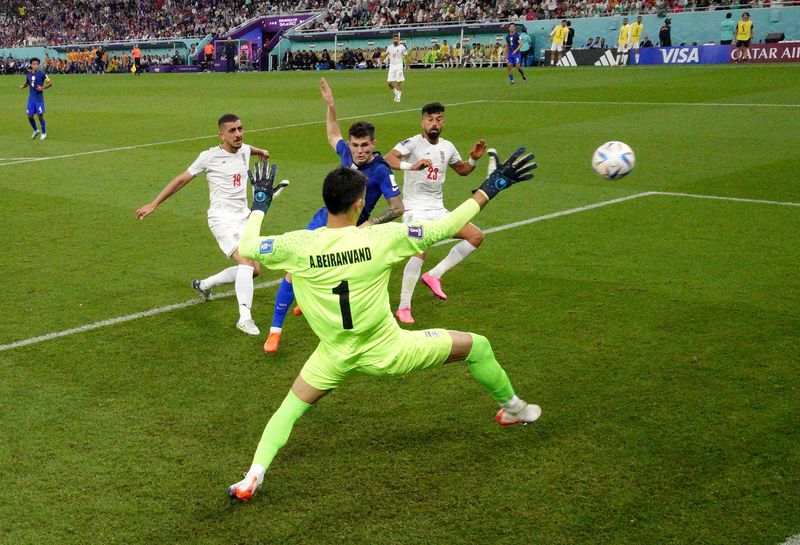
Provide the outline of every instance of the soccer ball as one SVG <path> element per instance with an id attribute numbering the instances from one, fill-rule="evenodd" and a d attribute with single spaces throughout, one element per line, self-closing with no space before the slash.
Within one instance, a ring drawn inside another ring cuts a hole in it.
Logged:
<path id="1" fill-rule="evenodd" d="M 635 156 L 633 151 L 627 144 L 617 141 L 611 141 L 603 144 L 595 151 L 592 160 L 592 167 L 597 174 L 608 179 L 618 179 L 623 177 L 633 170 L 635 163 Z"/>

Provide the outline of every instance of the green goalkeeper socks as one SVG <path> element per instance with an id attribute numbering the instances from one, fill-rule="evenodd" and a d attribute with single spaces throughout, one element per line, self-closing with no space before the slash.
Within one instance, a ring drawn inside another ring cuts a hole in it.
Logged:
<path id="1" fill-rule="evenodd" d="M 491 345 L 486 337 L 470 333 L 473 341 L 472 349 L 465 360 L 468 365 L 470 371 L 479 384 L 483 386 L 498 403 L 503 404 L 513 398 L 515 394 L 513 387 L 507 375 L 495 358 Z"/>
<path id="2" fill-rule="evenodd" d="M 290 391 L 278 409 L 270 419 L 265 428 L 254 456 L 253 463 L 268 468 L 279 449 L 283 447 L 288 439 L 294 424 L 311 406 L 303 401 Z"/>

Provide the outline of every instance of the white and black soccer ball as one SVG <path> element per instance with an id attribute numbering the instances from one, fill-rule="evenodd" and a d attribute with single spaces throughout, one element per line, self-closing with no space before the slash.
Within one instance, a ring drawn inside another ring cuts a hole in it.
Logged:
<path id="1" fill-rule="evenodd" d="M 611 141 L 605 143 L 596 149 L 592 158 L 592 167 L 597 174 L 608 179 L 618 179 L 623 177 L 631 172 L 635 165 L 635 156 L 633 151 L 627 144 L 617 141 Z"/>

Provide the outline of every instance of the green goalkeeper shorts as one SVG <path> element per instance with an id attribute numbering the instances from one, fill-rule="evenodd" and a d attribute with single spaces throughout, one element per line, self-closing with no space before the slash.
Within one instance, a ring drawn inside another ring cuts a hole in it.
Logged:
<path id="1" fill-rule="evenodd" d="M 329 390 L 338 387 L 347 377 L 357 373 L 375 376 L 396 376 L 442 364 L 447 361 L 452 349 L 452 338 L 445 329 L 431 329 L 420 331 L 411 331 L 401 330 L 396 340 L 378 346 L 348 359 L 341 358 L 331 353 L 320 344 L 302 368 L 300 375 L 308 384 L 320 390 Z"/>

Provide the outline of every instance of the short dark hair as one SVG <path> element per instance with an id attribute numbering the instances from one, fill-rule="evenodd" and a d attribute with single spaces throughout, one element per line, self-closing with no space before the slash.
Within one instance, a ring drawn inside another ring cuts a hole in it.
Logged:
<path id="1" fill-rule="evenodd" d="M 743 16 L 748 16 L 748 17 L 750 16 L 749 12 L 745 12 L 744 11 Z"/>
<path id="2" fill-rule="evenodd" d="M 438 102 L 433 102 L 423 106 L 421 111 L 422 115 L 432 115 L 438 113 L 445 113 L 445 106 Z"/>
<path id="3" fill-rule="evenodd" d="M 394 33 L 392 36 L 392 38 L 396 38 L 395 37 L 399 38 L 400 34 L 399 36 L 399 33 Z"/>
<path id="4" fill-rule="evenodd" d="M 219 118 L 218 123 L 218 127 L 220 127 L 224 124 L 232 122 L 239 121 L 240 119 L 237 115 L 230 113 L 226 114 L 225 114 Z"/>
<path id="5" fill-rule="evenodd" d="M 351 207 L 358 199 L 363 197 L 366 187 L 366 178 L 360 171 L 340 166 L 327 174 L 324 180 L 322 195 L 328 212 L 332 214 L 337 214 L 345 211 Z"/>
<path id="6" fill-rule="evenodd" d="M 373 141 L 375 137 L 375 127 L 371 123 L 360 121 L 351 125 L 349 129 L 349 137 L 360 138 L 368 137 Z"/>
<path id="7" fill-rule="evenodd" d="M 732 17 L 732 13 L 730 12 L 729 11 L 726 15 L 726 18 L 730 18 Z"/>
<path id="8" fill-rule="evenodd" d="M 39 58 L 37 57 L 32 57 L 29 62 L 31 63 L 36 62 L 40 63 L 41 62 Z"/>

